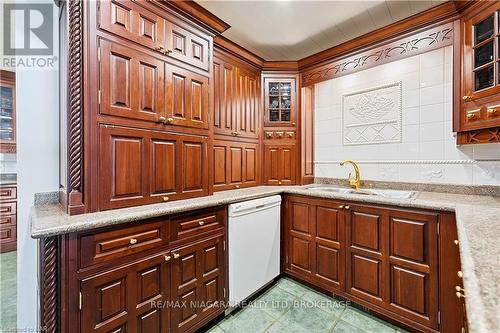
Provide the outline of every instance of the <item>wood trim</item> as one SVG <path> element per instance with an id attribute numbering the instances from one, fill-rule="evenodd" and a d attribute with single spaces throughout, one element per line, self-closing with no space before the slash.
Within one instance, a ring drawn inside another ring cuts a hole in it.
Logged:
<path id="1" fill-rule="evenodd" d="M 206 9 L 194 1 L 192 0 L 182 1 L 178 0 L 172 1 L 168 1 L 162 0 L 164 3 L 174 7 L 182 11 L 186 15 L 187 15 L 218 33 L 222 33 L 231 27 L 230 25 Z"/>
<path id="2" fill-rule="evenodd" d="M 235 43 L 224 37 L 219 35 L 220 36 L 215 36 L 213 40 L 215 48 L 217 49 L 223 50 L 232 55 L 259 68 L 262 69 L 264 65 L 265 61 L 264 59 L 258 56 Z"/>
<path id="3" fill-rule="evenodd" d="M 306 71 L 301 74 L 302 86 L 308 86 L 323 81 L 349 74 L 382 64 L 397 60 L 453 44 L 453 22 L 450 22 L 418 32 L 418 33 L 405 36 L 405 37 L 348 57 L 333 61 L 319 67 Z"/>
<path id="4" fill-rule="evenodd" d="M 298 62 L 296 61 L 265 61 L 262 70 L 265 71 L 280 71 L 297 72 L 299 68 L 298 67 Z"/>
<path id="5" fill-rule="evenodd" d="M 83 212 L 83 175 L 83 104 L 83 30 L 83 0 L 68 0 L 68 39 L 69 44 L 68 53 L 68 140 L 68 186 L 66 190 L 67 200 L 67 209 L 68 213 L 73 214 L 79 212 Z"/>
<path id="6" fill-rule="evenodd" d="M 383 27 L 323 51 L 302 59 L 298 61 L 299 68 L 302 70 L 319 64 L 360 50 L 361 49 L 372 46 L 378 42 L 392 38 L 396 36 L 416 30 L 444 20 L 452 20 L 469 2 L 460 2 L 448 1 L 425 11 L 394 23 Z"/>
<path id="7" fill-rule="evenodd" d="M 58 277 L 58 252 L 57 237 L 48 237 L 50 238 L 45 238 L 40 241 L 40 265 L 41 269 L 40 292 L 40 327 L 44 327 L 44 332 L 51 333 L 59 332 L 59 326 L 58 303 L 59 295 L 58 290 L 59 286 Z"/>
<path id="8" fill-rule="evenodd" d="M 496 127 L 492 128 L 489 128 L 457 133 L 457 145 L 470 144 L 494 143 L 500 142 L 500 127 Z"/>

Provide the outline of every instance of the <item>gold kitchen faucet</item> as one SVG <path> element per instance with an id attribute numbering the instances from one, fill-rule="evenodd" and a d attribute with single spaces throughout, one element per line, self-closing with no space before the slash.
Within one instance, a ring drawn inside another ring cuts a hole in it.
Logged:
<path id="1" fill-rule="evenodd" d="M 352 165 L 354 169 L 355 173 L 355 178 L 351 178 L 351 173 L 349 173 L 348 180 L 350 186 L 356 188 L 354 189 L 359 190 L 361 186 L 360 172 L 359 167 L 356 162 L 355 162 L 351 160 L 345 160 L 340 163 L 341 167 L 342 166 L 346 163 L 348 163 Z"/>

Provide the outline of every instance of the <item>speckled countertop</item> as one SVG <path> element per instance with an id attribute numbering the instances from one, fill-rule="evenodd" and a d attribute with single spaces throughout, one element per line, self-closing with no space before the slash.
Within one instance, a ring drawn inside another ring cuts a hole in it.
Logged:
<path id="1" fill-rule="evenodd" d="M 269 186 L 260 186 L 251 188 L 219 192 L 211 196 L 114 210 L 73 216 L 68 216 L 59 205 L 48 205 L 33 207 L 30 215 L 32 238 L 40 238 L 124 223 L 220 205 L 283 193 L 298 194 L 325 198 L 391 205 L 406 207 L 455 212 L 456 216 L 464 284 L 467 296 L 466 301 L 469 331 L 473 333 L 483 333 L 500 332 L 500 247 L 497 242 L 500 235 L 500 197 L 453 194 L 449 193 L 420 192 L 412 199 L 393 199 L 355 194 L 345 194 L 321 192 L 308 190 L 305 186 L 273 187 Z"/>

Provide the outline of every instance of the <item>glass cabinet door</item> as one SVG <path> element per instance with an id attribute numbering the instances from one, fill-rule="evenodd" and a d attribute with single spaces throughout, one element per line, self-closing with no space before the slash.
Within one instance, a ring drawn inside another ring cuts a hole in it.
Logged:
<path id="1" fill-rule="evenodd" d="M 281 79 L 265 78 L 265 85 L 266 94 L 265 99 L 265 126 L 282 126 L 286 127 L 291 126 L 295 126 L 295 79 Z"/>
<path id="2" fill-rule="evenodd" d="M 10 141 L 15 142 L 14 102 L 14 91 L 13 87 L 7 86 L 1 86 L 0 89 L 0 141 Z"/>

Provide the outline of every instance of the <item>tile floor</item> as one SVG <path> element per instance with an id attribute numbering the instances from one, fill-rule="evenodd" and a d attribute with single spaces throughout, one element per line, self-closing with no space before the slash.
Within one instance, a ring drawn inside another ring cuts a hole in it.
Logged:
<path id="1" fill-rule="evenodd" d="M 16 251 L 9 252 L 0 254 L 0 332 L 14 332 L 17 324 L 16 306 L 17 296 L 17 255 Z"/>
<path id="2" fill-rule="evenodd" d="M 339 333 L 399 333 L 404 331 L 390 324 L 357 309 L 345 302 L 325 295 L 287 278 L 282 278 L 272 287 L 253 301 L 246 307 L 225 318 L 209 329 L 209 333 L 259 333 L 263 332 L 276 333 L 307 333 L 324 333 L 328 332 Z"/>

